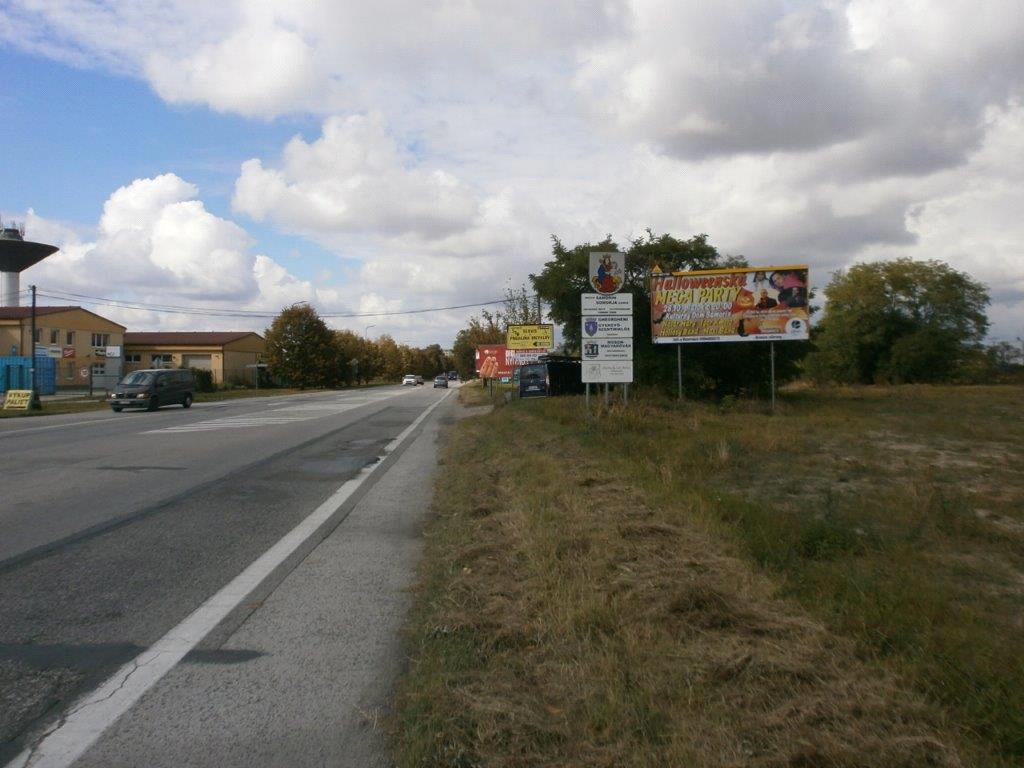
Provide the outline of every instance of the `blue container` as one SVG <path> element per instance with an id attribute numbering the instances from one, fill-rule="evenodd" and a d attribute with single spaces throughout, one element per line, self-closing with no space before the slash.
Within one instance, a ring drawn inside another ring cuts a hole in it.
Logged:
<path id="1" fill-rule="evenodd" d="M 31 362 L 28 356 L 9 356 L 0 358 L 0 394 L 8 389 L 31 389 L 30 371 Z M 53 358 L 37 356 L 35 360 L 36 370 L 36 390 L 41 395 L 51 395 L 56 393 L 57 360 Z"/>

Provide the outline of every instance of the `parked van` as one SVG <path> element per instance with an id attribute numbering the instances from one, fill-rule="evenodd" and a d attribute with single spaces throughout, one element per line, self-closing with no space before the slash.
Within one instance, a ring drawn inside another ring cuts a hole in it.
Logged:
<path id="1" fill-rule="evenodd" d="M 109 395 L 109 403 L 113 411 L 119 412 L 126 408 L 144 408 L 152 412 L 161 406 L 179 404 L 186 408 L 190 407 L 194 399 L 195 381 L 192 372 L 187 369 L 146 369 L 132 372 L 123 378 Z"/>
<path id="2" fill-rule="evenodd" d="M 582 381 L 582 367 L 579 359 L 567 358 L 545 360 L 520 366 L 515 369 L 513 375 L 514 393 L 519 397 L 538 397 L 579 394 L 585 391 Z"/>

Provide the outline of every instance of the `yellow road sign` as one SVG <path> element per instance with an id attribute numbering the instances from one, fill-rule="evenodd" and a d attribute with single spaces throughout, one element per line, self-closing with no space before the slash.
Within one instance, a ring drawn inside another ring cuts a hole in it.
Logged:
<path id="1" fill-rule="evenodd" d="M 509 325 L 507 330 L 506 348 L 513 350 L 525 350 L 554 349 L 554 328 L 552 324 L 537 324 L 535 325 Z"/>

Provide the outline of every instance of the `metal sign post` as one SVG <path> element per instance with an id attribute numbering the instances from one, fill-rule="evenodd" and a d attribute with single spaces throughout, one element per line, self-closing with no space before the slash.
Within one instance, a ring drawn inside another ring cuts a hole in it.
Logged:
<path id="1" fill-rule="evenodd" d="M 251 368 L 254 369 L 255 386 L 255 390 L 258 394 L 259 386 L 259 373 L 260 369 L 266 369 L 269 365 L 265 363 L 256 363 L 254 364 L 246 364 L 245 367 L 247 369 Z"/>
<path id="2" fill-rule="evenodd" d="M 770 368 L 771 380 L 770 384 L 771 388 L 771 411 L 774 415 L 775 410 L 776 390 L 775 367 L 775 359 L 774 340 L 770 344 Z"/>
<path id="3" fill-rule="evenodd" d="M 38 393 L 36 378 L 36 310 L 37 306 L 36 291 L 36 287 L 34 284 L 30 286 L 31 294 L 31 330 L 30 353 L 30 367 L 29 365 L 31 395 L 29 408 L 32 410 L 41 410 L 41 404 Z M 92 394 L 90 385 L 90 395 Z"/>
<path id="4" fill-rule="evenodd" d="M 678 398 L 680 402 L 683 398 L 682 365 L 682 357 L 681 352 L 682 348 L 682 344 L 677 344 L 677 376 Z"/>

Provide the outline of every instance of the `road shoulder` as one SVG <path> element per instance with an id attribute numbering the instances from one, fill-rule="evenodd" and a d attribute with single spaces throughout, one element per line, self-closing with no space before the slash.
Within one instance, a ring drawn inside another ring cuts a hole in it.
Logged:
<path id="1" fill-rule="evenodd" d="M 76 766 L 133 765 L 347 765 L 372 766 L 389 764 L 379 723 L 403 659 L 399 633 L 410 603 L 409 588 L 422 552 L 421 529 L 427 515 L 436 467 L 437 444 L 445 422 L 453 420 L 456 406 L 452 397 L 425 421 L 421 431 L 346 518 L 317 548 L 311 552 L 221 645 L 194 650 L 98 740 Z"/>

